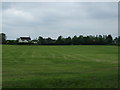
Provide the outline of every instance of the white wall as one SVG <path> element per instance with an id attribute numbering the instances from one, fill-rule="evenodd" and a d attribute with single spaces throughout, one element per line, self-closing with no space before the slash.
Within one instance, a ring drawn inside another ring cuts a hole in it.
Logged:
<path id="1" fill-rule="evenodd" d="M 25 40 L 24 41 L 20 39 L 19 39 L 19 43 L 20 42 L 28 43 L 30 41 L 28 40 L 29 41 Z"/>

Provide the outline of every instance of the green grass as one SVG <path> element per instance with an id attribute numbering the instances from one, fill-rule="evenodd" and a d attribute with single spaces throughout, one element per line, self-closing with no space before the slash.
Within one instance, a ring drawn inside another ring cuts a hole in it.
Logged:
<path id="1" fill-rule="evenodd" d="M 3 75 L 3 88 L 54 88 L 117 88 L 118 86 L 118 47 L 116 46 L 96 46 L 92 45 L 80 46 L 36 46 L 12 45 L 3 45 L 2 48 L 2 55 Z"/>

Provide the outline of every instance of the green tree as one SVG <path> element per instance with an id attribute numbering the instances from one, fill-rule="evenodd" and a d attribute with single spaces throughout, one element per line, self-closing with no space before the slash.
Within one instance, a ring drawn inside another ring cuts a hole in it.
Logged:
<path id="1" fill-rule="evenodd" d="M 65 38 L 65 42 L 64 40 L 65 44 L 66 45 L 71 45 L 72 44 L 71 37 Z"/>
<path id="2" fill-rule="evenodd" d="M 108 35 L 106 39 L 107 43 L 108 44 L 112 44 L 113 40 L 112 36 L 110 35 Z"/>
<path id="3" fill-rule="evenodd" d="M 44 43 L 45 42 L 43 37 L 39 36 L 38 39 L 38 43 L 39 45 L 43 45 Z"/>
<path id="4" fill-rule="evenodd" d="M 45 44 L 47 45 L 51 45 L 55 44 L 55 41 L 49 37 L 45 39 Z"/>
<path id="5" fill-rule="evenodd" d="M 5 44 L 6 42 L 6 38 L 7 38 L 5 33 L 0 33 L 0 43 Z"/>
<path id="6" fill-rule="evenodd" d="M 80 46 L 81 45 L 83 44 L 83 36 L 81 34 L 78 38 L 78 42 Z"/>
<path id="7" fill-rule="evenodd" d="M 76 35 L 72 38 L 72 44 L 75 45 L 79 45 L 79 40 Z"/>
<path id="8" fill-rule="evenodd" d="M 102 35 L 99 35 L 98 39 L 98 43 L 99 45 L 103 45 L 104 44 Z"/>
<path id="9" fill-rule="evenodd" d="M 59 45 L 64 45 L 64 40 L 62 36 L 59 36 L 56 41 L 56 44 Z"/>

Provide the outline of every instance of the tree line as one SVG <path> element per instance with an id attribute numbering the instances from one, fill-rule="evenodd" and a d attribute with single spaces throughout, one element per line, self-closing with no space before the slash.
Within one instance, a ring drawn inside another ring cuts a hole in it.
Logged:
<path id="1" fill-rule="evenodd" d="M 44 38 L 41 36 L 40 36 L 36 39 L 30 41 L 28 44 L 37 45 L 120 45 L 120 36 L 117 37 L 113 39 L 113 38 L 110 34 L 108 35 L 99 35 L 93 36 L 91 35 L 87 36 L 79 35 L 81 36 L 76 36 L 76 35 L 73 37 L 69 37 L 65 38 L 61 36 L 57 36 L 59 37 L 57 39 L 53 39 L 49 37 L 48 38 Z M 0 33 L 0 37 L 2 37 L 2 44 L 19 44 L 18 40 L 6 40 L 6 36 L 3 32 L 2 35 Z"/>
<path id="2" fill-rule="evenodd" d="M 81 35 L 79 36 L 75 36 L 71 38 L 71 37 L 64 38 L 61 36 L 59 36 L 56 40 L 49 38 L 51 37 L 47 38 L 44 38 L 40 36 L 38 38 L 38 40 L 37 40 L 39 45 L 118 45 L 119 43 L 117 42 L 120 42 L 120 36 L 115 38 L 114 40 L 113 37 L 110 35 L 102 35 L 104 36 L 100 35 L 92 36 L 93 35 L 85 36 Z"/>

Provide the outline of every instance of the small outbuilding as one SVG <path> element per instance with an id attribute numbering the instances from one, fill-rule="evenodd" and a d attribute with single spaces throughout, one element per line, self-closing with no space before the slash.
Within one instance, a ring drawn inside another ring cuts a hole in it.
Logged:
<path id="1" fill-rule="evenodd" d="M 18 43 L 27 43 L 31 42 L 31 38 L 29 37 L 21 37 L 19 38 L 18 39 Z"/>

